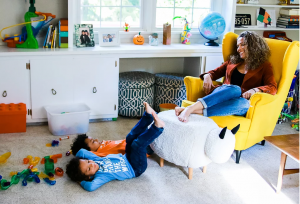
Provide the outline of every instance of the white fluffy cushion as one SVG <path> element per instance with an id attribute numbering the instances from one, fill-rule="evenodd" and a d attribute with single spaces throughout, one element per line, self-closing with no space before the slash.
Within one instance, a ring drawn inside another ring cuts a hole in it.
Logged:
<path id="1" fill-rule="evenodd" d="M 205 154 L 215 163 L 223 163 L 227 162 L 231 155 L 234 149 L 235 145 L 235 137 L 230 130 L 227 130 L 225 135 L 223 139 L 220 139 L 219 135 L 222 129 L 218 128 L 211 131 L 207 137 L 206 143 L 205 146 Z"/>
<path id="2" fill-rule="evenodd" d="M 193 114 L 189 117 L 189 121 L 186 123 L 180 122 L 175 114 L 174 109 L 169 111 L 163 111 L 158 114 L 159 118 L 163 120 L 166 124 L 163 132 L 150 146 L 158 156 L 170 162 L 180 166 L 187 166 L 193 168 L 204 166 L 212 161 L 206 156 L 204 152 L 204 148 L 206 141 L 207 135 L 214 129 L 220 129 L 217 125 L 212 119 L 199 115 Z"/>

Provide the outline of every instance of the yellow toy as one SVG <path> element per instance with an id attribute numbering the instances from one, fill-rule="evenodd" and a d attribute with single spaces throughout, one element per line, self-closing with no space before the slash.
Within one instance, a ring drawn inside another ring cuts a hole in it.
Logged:
<path id="1" fill-rule="evenodd" d="M 11 152 L 8 152 L 0 156 L 0 163 L 5 163 L 7 159 L 11 156 Z"/>

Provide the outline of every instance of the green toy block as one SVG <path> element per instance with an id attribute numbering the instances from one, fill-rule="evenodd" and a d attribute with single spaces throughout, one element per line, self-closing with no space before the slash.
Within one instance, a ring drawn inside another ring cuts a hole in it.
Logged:
<path id="1" fill-rule="evenodd" d="M 50 156 L 43 157 L 45 158 L 45 172 L 48 176 L 48 173 L 50 173 L 54 174 L 55 172 L 54 167 L 54 163 L 52 159 L 50 159 Z"/>
<path id="2" fill-rule="evenodd" d="M 113 121 L 117 121 L 117 118 L 112 118 Z"/>

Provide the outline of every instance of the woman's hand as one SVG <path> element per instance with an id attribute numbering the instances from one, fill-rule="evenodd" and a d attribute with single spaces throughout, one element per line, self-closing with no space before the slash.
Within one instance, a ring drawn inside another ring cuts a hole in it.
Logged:
<path id="1" fill-rule="evenodd" d="M 212 82 L 212 78 L 211 80 L 210 74 L 205 74 L 204 77 L 203 87 L 205 94 L 208 94 L 210 91 L 212 87 L 214 87 L 213 83 Z"/>
<path id="2" fill-rule="evenodd" d="M 248 90 L 248 91 L 243 93 L 242 96 L 242 97 L 246 99 L 250 99 L 251 96 L 257 92 L 253 89 L 252 89 Z"/>

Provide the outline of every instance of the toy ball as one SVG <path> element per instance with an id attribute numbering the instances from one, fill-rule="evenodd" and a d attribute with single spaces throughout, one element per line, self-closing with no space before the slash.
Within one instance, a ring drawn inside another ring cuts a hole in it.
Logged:
<path id="1" fill-rule="evenodd" d="M 140 31 L 139 34 L 134 36 L 133 41 L 134 44 L 139 45 L 143 45 L 144 43 L 144 38 L 141 34 L 140 36 Z"/>
<path id="2" fill-rule="evenodd" d="M 216 40 L 217 40 L 219 36 L 223 34 L 225 30 L 226 26 L 225 20 L 222 16 L 222 15 L 216 12 L 211 12 L 207 14 L 207 15 L 201 22 L 201 23 L 198 27 L 200 34 L 205 38 L 209 40 L 211 40 L 204 44 L 208 46 L 218 46 L 218 44 L 213 41 Z"/>

